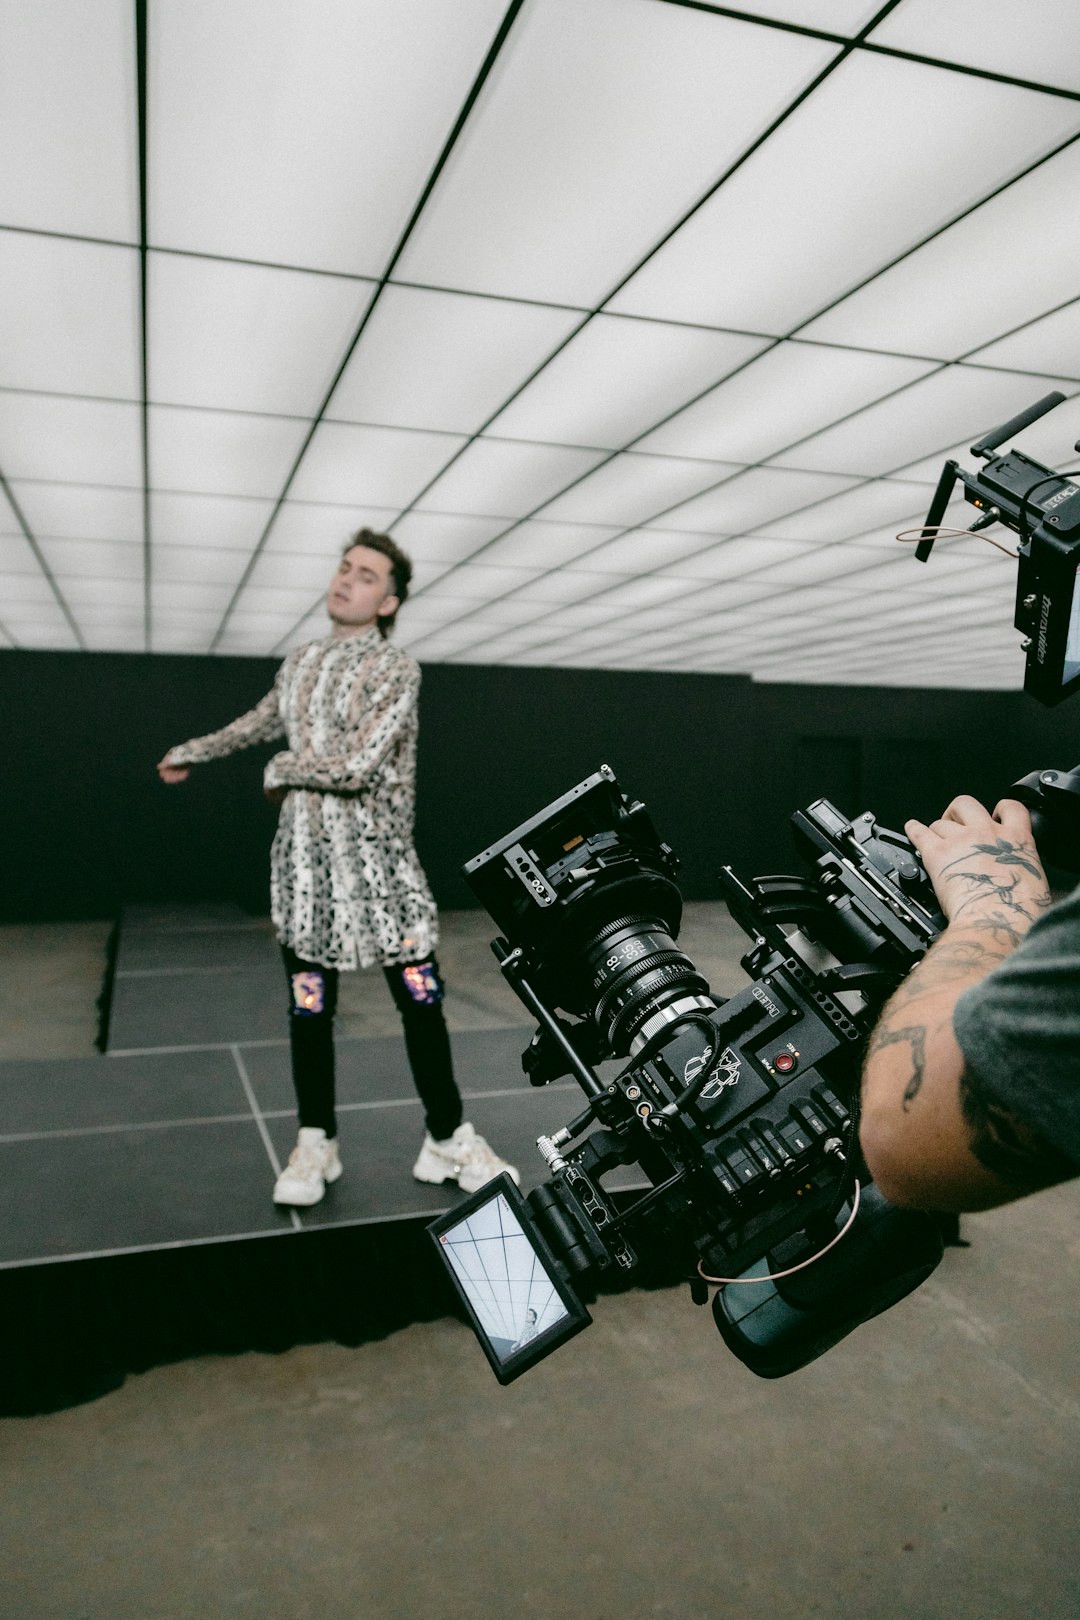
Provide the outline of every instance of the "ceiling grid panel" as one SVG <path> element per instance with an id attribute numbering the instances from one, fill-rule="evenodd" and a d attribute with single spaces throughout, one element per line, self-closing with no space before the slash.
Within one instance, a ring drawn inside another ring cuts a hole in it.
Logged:
<path id="1" fill-rule="evenodd" d="M 343 375 L 398 261 L 402 255 L 476 102 L 517 19 L 523 0 L 511 0 L 439 154 L 383 270 L 370 302 L 355 334 L 345 351 L 328 392 L 321 404 L 280 493 L 275 511 L 283 504 L 340 379 Z M 211 643 L 211 652 L 220 644 L 231 614 L 235 610 L 247 579 L 246 573 L 240 581 Z M 252 555 L 251 567 L 264 546 L 274 519 L 273 514 Z"/>
<path id="2" fill-rule="evenodd" d="M 1080 427 L 1080 248 L 1080 71 L 1073 0 L 889 0 L 748 0 L 741 7 L 691 0 L 237 0 L 8 0 L 0 85 L 0 642 L 10 646 L 268 654 L 324 632 L 324 586 L 346 536 L 362 525 L 394 533 L 415 558 L 414 588 L 396 634 L 416 656 L 466 662 L 744 672 L 761 680 L 1019 687 L 1023 669 L 1010 630 L 1015 564 L 975 540 L 943 543 L 925 570 L 893 536 L 922 522 L 943 460 L 1054 386 L 1069 399 L 1015 441 L 1048 466 L 1073 466 Z"/>
<path id="3" fill-rule="evenodd" d="M 921 0 L 905 0 L 905 4 L 874 28 L 868 37 L 868 47 L 908 51 L 988 73 L 1012 76 L 1027 83 L 1080 93 L 1080 55 L 1077 51 L 1077 15 L 1073 0 L 1039 0 L 1037 7 L 1019 8 L 1010 0 Z"/>
<path id="4" fill-rule="evenodd" d="M 649 244 L 635 262 L 629 265 L 613 285 L 608 281 L 608 289 L 566 340 L 514 391 L 500 409 L 506 412 L 550 364 L 558 361 L 567 344 L 575 342 L 586 327 L 611 305 L 621 290 L 697 213 L 708 201 L 742 166 L 767 139 L 828 76 L 846 55 L 851 43 L 841 44 L 840 50 L 813 61 L 807 56 L 790 63 L 791 91 L 793 95 L 768 119 L 766 127 L 755 134 L 745 133 L 741 143 L 737 137 L 741 131 L 729 133 L 727 138 L 733 147 L 730 160 L 723 168 L 718 178 L 711 178 L 704 191 L 689 200 L 689 204 L 665 230 Z M 595 57 L 596 69 L 589 83 L 594 95 L 603 92 L 609 83 L 607 57 L 602 47 L 613 32 L 621 38 L 621 30 L 613 25 L 625 23 L 625 12 L 616 16 L 611 7 L 622 4 L 624 0 L 604 0 L 611 15 L 609 34 L 602 37 L 599 49 L 584 53 L 586 58 Z M 547 59 L 559 60 L 558 49 L 563 46 L 566 24 L 580 23 L 582 14 L 579 8 L 567 11 L 573 0 L 554 0 L 549 12 L 554 16 L 556 5 L 564 27 L 559 36 L 558 45 L 553 45 Z M 699 35 L 687 36 L 685 43 L 690 47 L 685 58 L 680 58 L 678 67 L 684 71 L 689 67 L 696 68 L 700 56 Z M 638 16 L 650 29 L 655 21 L 656 13 L 649 14 L 649 0 L 634 0 Z M 656 48 L 642 51 L 640 66 L 647 76 L 656 59 Z M 477 431 L 480 435 L 497 420 L 501 412 L 497 412 Z M 717 87 L 706 80 L 710 106 Z M 744 119 L 758 112 L 758 107 L 742 109 Z M 561 203 L 561 188 L 546 187 Z M 503 145 L 497 134 L 490 143 L 498 150 Z M 474 189 L 484 194 L 482 179 L 473 183 Z M 890 0 L 890 4 L 876 14 L 884 15 L 897 0 Z M 651 131 L 647 131 L 649 147 L 654 146 Z M 421 491 L 416 501 L 424 499 L 428 491 Z M 796 80 L 801 74 L 803 82 L 796 88 Z M 773 88 L 774 78 L 770 72 L 769 86 Z M 681 81 L 677 89 L 682 92 L 685 87 Z M 532 148 L 537 143 L 533 142 L 522 143 Z M 563 87 L 560 80 L 558 88 L 561 96 Z M 711 149 L 707 155 L 715 162 Z M 593 13 L 588 18 L 595 25 Z M 651 93 L 656 95 L 656 87 L 652 86 Z M 541 106 L 545 100 L 540 94 Z M 671 409 L 678 408 L 674 401 Z M 667 170 L 661 178 L 667 178 Z M 708 112 L 708 105 L 702 112 Z"/>
<path id="5" fill-rule="evenodd" d="M 136 246 L 138 241 L 138 161 L 135 124 L 131 115 L 135 82 L 135 10 L 130 0 L 5 0 L 3 11 L 3 50 L 0 65 L 0 224 L 6 228 L 58 234 Z"/>
<path id="6" fill-rule="evenodd" d="M 755 474 L 766 473 L 766 468 L 747 468 L 733 480 L 726 480 L 702 496 L 692 498 L 683 509 L 697 515 L 684 520 L 689 531 L 695 532 L 695 520 L 699 523 L 703 521 L 702 513 L 708 513 L 709 509 L 705 504 L 711 500 L 713 504 L 713 513 L 717 511 L 715 503 L 724 496 L 726 484 L 733 481 L 737 487 L 740 480 L 744 482 Z M 807 599 L 807 592 L 804 585 L 773 588 L 769 594 L 774 601 L 794 592 L 805 606 Z M 703 534 L 701 546 L 689 554 L 691 560 L 712 550 L 718 538 L 716 534 L 707 535 Z M 804 508 L 808 510 L 829 500 L 828 493 L 820 495 L 819 500 L 797 501 L 792 509 L 793 513 L 798 513 Z M 942 567 L 950 569 L 955 566 L 953 558 L 947 554 L 943 560 L 934 559 L 937 565 L 934 574 L 935 579 L 942 577 Z M 680 509 L 674 508 L 660 514 L 649 522 L 661 521 L 669 527 Z M 748 509 L 744 507 L 740 515 L 738 504 L 728 508 L 728 515 L 732 524 L 739 515 L 748 516 Z M 881 566 L 895 570 L 899 567 L 907 568 L 908 559 L 900 557 Z M 638 575 L 643 584 L 660 570 L 638 569 Z M 748 531 L 759 530 L 768 526 L 768 518 L 759 523 L 745 523 Z M 481 646 L 486 638 L 481 635 L 472 645 L 470 652 Z M 611 596 L 613 592 L 603 588 L 593 593 L 597 596 Z M 468 619 L 470 611 L 467 606 L 459 616 L 459 621 Z M 729 532 L 730 539 L 735 539 L 740 531 L 736 528 L 731 528 Z M 557 611 L 553 609 L 546 617 L 557 618 Z M 804 483 L 800 486 L 805 494 L 811 486 Z M 846 482 L 853 487 L 859 480 L 852 478 Z M 679 565 L 683 570 L 688 566 L 685 557 Z M 562 638 L 558 633 L 550 639 L 553 643 Z M 931 490 L 927 488 L 926 493 L 928 507 Z M 745 569 L 740 577 L 746 578 L 748 573 Z M 755 498 L 751 489 L 749 494 L 751 501 Z M 684 573 L 683 578 L 688 580 L 692 577 Z M 537 645 L 542 648 L 546 643 L 542 642 Z M 723 511 L 721 507 L 720 516 L 722 521 Z M 830 478 L 836 475 L 822 475 Z M 1040 388 L 1044 380 L 1040 379 Z M 980 430 L 973 428 L 973 433 Z M 649 528 L 647 523 L 642 528 Z M 1019 441 L 1023 442 L 1022 434 Z"/>
<path id="7" fill-rule="evenodd" d="M 1075 126 L 1075 110 L 1070 107 L 1065 113 L 1065 117 L 1070 118 Z M 970 207 L 964 211 L 962 211 L 966 213 L 972 211 L 981 204 L 976 203 L 974 204 L 970 204 Z M 1043 157 L 1038 157 L 1038 159 L 1035 159 L 1035 165 L 1042 164 L 1040 163 L 1044 161 Z M 1002 181 L 1002 187 L 1009 185 L 1013 182 L 1009 180 L 1010 181 Z M 1044 142 L 1044 138 L 1043 134 L 1040 134 L 1040 147 Z M 1067 138 L 1067 143 L 1075 138 L 1074 134 L 1070 134 L 1069 138 Z M 938 228 L 933 232 L 933 235 L 938 235 Z M 908 249 L 908 251 L 913 251 L 913 249 Z M 649 256 L 649 258 L 653 259 L 653 256 Z M 796 330 L 801 329 L 798 326 Z M 832 81 L 832 83 L 836 83 L 836 81 Z M 940 228 L 947 228 L 945 227 L 938 227 Z"/>
<path id="8" fill-rule="evenodd" d="M 631 266 L 563 342 L 510 396 L 501 409 L 509 409 L 546 368 L 558 359 L 568 345 L 576 341 L 588 325 L 600 315 L 632 277 L 658 253 L 742 166 L 776 129 L 782 126 L 809 95 L 823 83 L 854 46 L 855 40 L 837 41 L 841 48 L 814 64 L 814 69 L 808 82 L 804 81 L 792 98 L 769 121 L 766 128 L 755 136 L 737 152 L 718 178 L 711 182 L 702 195 L 697 196 L 675 222 L 650 245 L 637 263 Z M 560 46 L 565 37 L 567 20 L 566 7 L 570 0 L 551 0 L 547 10 L 552 16 L 557 12 L 565 25 L 559 36 Z M 898 0 L 889 0 L 889 4 L 877 10 L 864 27 L 864 33 L 872 22 L 888 14 Z M 635 0 L 639 17 L 652 19 L 645 8 L 651 5 L 651 0 Z M 477 430 L 474 438 L 478 438 L 499 418 L 499 411 Z M 412 504 L 417 505 L 435 493 L 430 487 L 419 492 Z M 599 86 L 607 83 L 607 61 L 604 57 L 605 73 L 594 75 Z M 458 454 L 465 455 L 472 450 L 474 441 L 470 440 Z M 646 55 L 646 65 L 651 66 L 655 63 L 655 51 Z M 623 0 L 607 0 L 608 6 L 623 4 Z M 504 142 L 495 137 L 492 144 L 501 149 Z M 621 23 L 625 22 L 625 11 L 616 19 Z M 526 520 L 535 513 L 522 513 L 522 520 Z M 454 465 L 450 463 L 444 473 L 451 474 Z M 671 414 L 680 407 L 678 403 L 673 402 Z M 575 20 L 581 16 L 576 8 L 573 14 Z M 809 64 L 805 60 L 799 64 L 804 68 Z M 757 348 L 763 347 L 759 336 Z M 748 363 L 745 357 L 739 364 Z M 655 420 L 649 426 L 659 425 Z"/>
<path id="9" fill-rule="evenodd" d="M 150 495 L 151 486 L 149 386 L 148 233 L 147 26 L 147 0 L 135 0 L 136 38 L 136 103 L 139 191 L 139 241 L 140 377 L 140 433 L 142 465 L 143 511 L 143 642 L 145 651 L 153 650 L 153 556 Z"/>

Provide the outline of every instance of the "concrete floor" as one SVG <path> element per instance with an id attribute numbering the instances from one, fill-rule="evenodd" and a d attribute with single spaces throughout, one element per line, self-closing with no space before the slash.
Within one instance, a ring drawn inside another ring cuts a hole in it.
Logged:
<path id="1" fill-rule="evenodd" d="M 323 1344 L 272 1356 L 200 1359 L 149 1371 L 98 1402 L 41 1418 L 0 1421 L 0 1615 L 5 1620 L 437 1620 L 770 1620 L 819 1616 L 835 1620 L 1071 1620 L 1080 1615 L 1080 1412 L 1074 1276 L 1080 1253 L 1080 1192 L 1077 1183 L 963 1222 L 971 1248 L 952 1251 L 924 1288 L 798 1374 L 777 1383 L 759 1382 L 726 1351 L 709 1318 L 680 1291 L 637 1292 L 597 1302 L 593 1326 L 505 1391 L 496 1384 L 469 1332 L 453 1320 L 422 1325 L 355 1350 Z M 720 990 L 734 974 L 730 926 L 695 911 L 685 941 Z M 487 923 L 465 913 L 461 964 L 486 949 Z M 501 983 L 468 981 L 485 1017 Z M 70 995 L 86 953 L 86 933 L 72 936 Z M 34 1038 L 24 1007 L 21 1039 Z"/>

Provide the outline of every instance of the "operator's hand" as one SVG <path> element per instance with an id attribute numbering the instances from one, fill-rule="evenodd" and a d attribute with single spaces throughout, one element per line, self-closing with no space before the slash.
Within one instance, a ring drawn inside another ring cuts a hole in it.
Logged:
<path id="1" fill-rule="evenodd" d="M 167 762 L 167 755 L 156 766 L 159 777 L 163 783 L 170 785 L 180 783 L 187 779 L 190 773 L 190 768 L 171 765 Z"/>
<path id="2" fill-rule="evenodd" d="M 1049 887 L 1034 842 L 1028 810 L 1018 801 L 1003 798 L 991 813 L 975 798 L 963 794 L 954 799 L 940 818 L 928 826 L 911 819 L 904 829 L 919 853 L 949 923 L 985 925 L 991 918 L 999 918 L 1008 929 L 1022 935 L 1051 902 Z"/>

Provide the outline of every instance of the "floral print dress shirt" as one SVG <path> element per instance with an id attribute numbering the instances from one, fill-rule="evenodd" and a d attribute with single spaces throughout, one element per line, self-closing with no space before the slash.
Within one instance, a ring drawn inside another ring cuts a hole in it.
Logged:
<path id="1" fill-rule="evenodd" d="M 270 693 L 253 709 L 219 731 L 172 748 L 165 760 L 174 766 L 193 766 L 284 735 L 289 748 L 270 759 L 264 774 L 265 788 L 286 790 L 271 856 L 271 913 L 278 939 L 302 958 L 329 967 L 352 969 L 422 960 L 432 954 L 438 939 L 437 908 L 413 845 L 419 665 L 372 629 L 340 640 L 330 637 L 296 648 L 283 662 Z"/>

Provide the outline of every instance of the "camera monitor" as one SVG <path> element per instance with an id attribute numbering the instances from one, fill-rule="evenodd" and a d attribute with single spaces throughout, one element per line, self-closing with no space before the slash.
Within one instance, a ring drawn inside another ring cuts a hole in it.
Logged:
<path id="1" fill-rule="evenodd" d="M 509 1175 L 504 1172 L 482 1187 L 479 1192 L 432 1223 L 428 1228 L 467 1310 L 472 1325 L 500 1384 L 507 1384 L 591 1322 L 591 1316 L 572 1289 L 560 1278 L 554 1256 L 537 1230 L 523 1198 Z"/>

